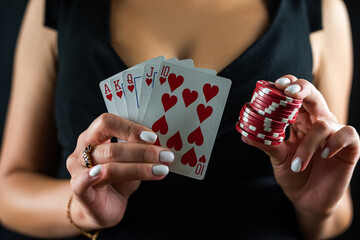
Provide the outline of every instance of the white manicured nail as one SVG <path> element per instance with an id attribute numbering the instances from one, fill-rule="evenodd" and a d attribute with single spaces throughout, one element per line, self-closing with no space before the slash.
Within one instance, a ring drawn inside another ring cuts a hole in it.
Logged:
<path id="1" fill-rule="evenodd" d="M 290 83 L 290 79 L 286 78 L 278 78 L 280 79 L 276 80 L 276 84 L 277 83 L 283 86 L 284 85 L 286 85 Z"/>
<path id="2" fill-rule="evenodd" d="M 142 140 L 149 143 L 155 143 L 155 142 L 157 139 L 157 135 L 155 133 L 147 131 L 142 131 L 140 134 L 140 136 L 141 140 Z"/>
<path id="3" fill-rule="evenodd" d="M 161 151 L 159 155 L 159 161 L 165 163 L 169 163 L 173 162 L 173 161 L 175 157 L 174 153 L 170 151 Z"/>
<path id="4" fill-rule="evenodd" d="M 329 147 L 325 147 L 321 153 L 321 157 L 324 159 L 326 159 L 328 157 L 330 152 L 330 148 Z"/>
<path id="5" fill-rule="evenodd" d="M 164 165 L 155 165 L 152 167 L 152 171 L 154 175 L 158 176 L 167 175 L 169 173 L 169 169 L 168 166 Z"/>
<path id="6" fill-rule="evenodd" d="M 89 176 L 91 177 L 95 177 L 95 176 L 99 175 L 102 169 L 102 166 L 101 165 L 97 165 L 93 167 L 92 167 L 89 172 Z"/>
<path id="7" fill-rule="evenodd" d="M 300 85 L 296 84 L 294 84 L 290 86 L 285 89 L 284 91 L 287 91 L 293 94 L 294 94 L 300 91 L 301 89 Z"/>
<path id="8" fill-rule="evenodd" d="M 302 160 L 298 157 L 296 157 L 292 163 L 291 166 L 291 170 L 296 173 L 300 171 L 302 164 Z"/>

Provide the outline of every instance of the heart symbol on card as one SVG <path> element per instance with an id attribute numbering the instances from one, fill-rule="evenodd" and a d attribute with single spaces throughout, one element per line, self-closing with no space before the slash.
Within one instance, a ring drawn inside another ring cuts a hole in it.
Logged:
<path id="1" fill-rule="evenodd" d="M 190 89 L 184 89 L 182 93 L 183 98 L 185 105 L 185 107 L 187 107 L 193 103 L 198 97 L 198 92 L 194 90 L 195 91 L 191 91 Z"/>
<path id="2" fill-rule="evenodd" d="M 156 143 L 152 143 L 154 144 L 152 145 L 161 146 L 159 139 L 158 137 L 155 142 Z"/>
<path id="3" fill-rule="evenodd" d="M 189 135 L 187 139 L 190 144 L 191 144 L 195 143 L 197 146 L 201 146 L 203 144 L 204 140 L 202 132 L 200 126 L 191 133 Z"/>
<path id="4" fill-rule="evenodd" d="M 159 132 L 164 135 L 165 134 L 168 132 L 168 125 L 164 114 L 163 116 L 156 121 L 152 126 L 152 130 L 155 132 L 156 132 L 160 131 Z"/>
<path id="5" fill-rule="evenodd" d="M 152 78 L 148 78 L 147 77 L 146 82 L 149 87 L 152 82 Z"/>
<path id="6" fill-rule="evenodd" d="M 133 92 L 134 88 L 134 85 L 129 85 L 128 88 L 130 92 Z"/>
<path id="7" fill-rule="evenodd" d="M 162 77 L 159 77 L 159 81 L 161 85 L 166 81 L 166 78 Z"/>
<path id="8" fill-rule="evenodd" d="M 177 76 L 173 73 L 171 73 L 168 78 L 168 80 L 171 92 L 172 92 L 182 85 L 184 81 L 184 80 L 183 76 L 179 75 L 180 76 Z"/>
<path id="9" fill-rule="evenodd" d="M 191 148 L 189 151 L 184 154 L 181 158 L 181 162 L 184 166 L 185 165 L 189 164 L 190 167 L 195 167 L 197 163 L 197 159 L 194 148 Z"/>
<path id="10" fill-rule="evenodd" d="M 212 114 L 213 110 L 214 109 L 210 106 L 205 107 L 205 105 L 203 104 L 199 104 L 197 107 L 197 111 L 198 117 L 200 121 L 201 124 L 204 120 L 205 120 Z"/>
<path id="11" fill-rule="evenodd" d="M 217 95 L 219 91 L 219 87 L 215 85 L 213 86 L 212 86 L 208 83 L 203 86 L 203 91 L 206 101 L 207 102 L 208 102 Z"/>
<path id="12" fill-rule="evenodd" d="M 199 158 L 199 162 L 204 163 L 206 163 L 206 159 L 204 154 L 203 156 Z"/>
<path id="13" fill-rule="evenodd" d="M 181 137 L 179 131 L 177 131 L 174 135 L 169 138 L 166 144 L 167 148 L 172 149 L 170 148 L 174 148 L 176 151 L 180 151 L 181 150 L 183 145 Z"/>
<path id="14" fill-rule="evenodd" d="M 117 94 L 116 95 L 121 99 L 123 94 L 123 91 L 119 91 L 115 93 Z"/>
<path id="15" fill-rule="evenodd" d="M 129 85 L 128 88 L 130 92 L 134 91 L 135 86 L 133 85 Z"/>
<path id="16" fill-rule="evenodd" d="M 176 104 L 178 99 L 177 98 L 175 95 L 171 96 L 167 93 L 163 94 L 163 95 L 161 99 L 165 112 L 166 112 L 170 109 Z"/>
<path id="17" fill-rule="evenodd" d="M 112 96 L 111 92 L 110 94 L 107 94 L 106 97 L 110 102 L 112 98 Z"/>

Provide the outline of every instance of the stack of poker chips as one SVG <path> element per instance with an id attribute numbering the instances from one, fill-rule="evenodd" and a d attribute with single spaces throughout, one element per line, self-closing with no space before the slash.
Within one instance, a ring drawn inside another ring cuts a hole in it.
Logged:
<path id="1" fill-rule="evenodd" d="M 244 136 L 258 142 L 268 145 L 278 145 L 285 139 L 285 130 L 289 124 L 295 122 L 302 103 L 302 100 L 292 98 L 285 95 L 284 92 L 276 88 L 274 83 L 262 80 L 257 82 L 256 87 L 253 93 L 251 101 L 246 103 L 242 108 L 239 115 L 239 119 L 236 125 L 236 129 Z"/>

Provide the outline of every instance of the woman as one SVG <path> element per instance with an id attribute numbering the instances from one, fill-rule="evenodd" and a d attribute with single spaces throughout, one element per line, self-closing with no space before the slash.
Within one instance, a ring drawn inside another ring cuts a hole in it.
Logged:
<path id="1" fill-rule="evenodd" d="M 71 237 L 103 229 L 99 239 L 152 239 L 202 238 L 217 237 L 263 239 L 330 238 L 344 232 L 352 220 L 352 209 L 348 186 L 359 155 L 359 137 L 353 128 L 345 125 L 352 67 L 350 32 L 344 4 L 340 0 L 318 1 L 215 1 L 87 1 L 86 5 L 80 1 L 49 1 L 45 11 L 44 1 L 30 1 L 18 42 L 11 101 L 1 159 L 1 181 L 0 216 L 4 224 L 15 231 L 35 237 Z M 97 85 L 100 81 L 126 68 L 159 55 L 194 59 L 196 66 L 215 69 L 221 75 L 233 80 L 232 86 L 205 180 L 196 181 L 173 174 L 167 175 L 168 166 L 174 160 L 170 150 L 152 145 L 157 136 L 150 129 L 110 114 L 101 114 L 106 111 Z M 248 139 L 242 139 L 254 148 L 242 143 L 241 136 L 234 128 L 240 108 L 249 99 L 257 79 L 274 80 L 282 76 L 288 80 L 277 80 L 277 88 L 284 89 L 289 96 L 303 100 L 303 107 L 296 123 L 292 126 L 290 139 L 276 147 L 263 146 Z M 95 146 L 89 155 L 95 167 L 87 169 L 83 161 L 83 151 L 89 144 Z M 112 137 L 124 139 L 130 143 L 109 143 Z M 60 146 L 62 159 L 58 160 L 56 136 Z M 304 79 L 312 80 L 317 89 Z M 70 176 L 64 170 L 65 160 Z"/>

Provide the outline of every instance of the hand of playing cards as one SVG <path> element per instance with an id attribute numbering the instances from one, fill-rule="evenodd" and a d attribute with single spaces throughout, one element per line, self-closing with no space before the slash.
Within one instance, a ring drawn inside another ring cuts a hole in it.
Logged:
<path id="1" fill-rule="evenodd" d="M 149 127 L 159 136 L 155 144 L 171 149 L 175 155 L 175 160 L 170 166 L 170 171 L 186 176 L 200 180 L 204 178 L 224 108 L 231 84 L 231 80 L 217 76 L 215 70 L 195 68 L 192 59 L 181 60 L 173 59 L 166 60 L 161 56 L 134 66 L 116 74 L 100 82 L 100 87 L 108 112 Z"/>
<path id="2" fill-rule="evenodd" d="M 236 129 L 244 136 L 267 145 L 278 145 L 284 140 L 286 127 L 291 123 L 295 122 L 299 109 L 302 103 L 302 100 L 294 99 L 287 96 L 280 90 L 276 88 L 274 83 L 261 80 L 257 82 L 256 87 L 253 93 L 251 101 L 245 104 L 241 110 L 239 116 L 239 120 L 236 124 Z"/>

